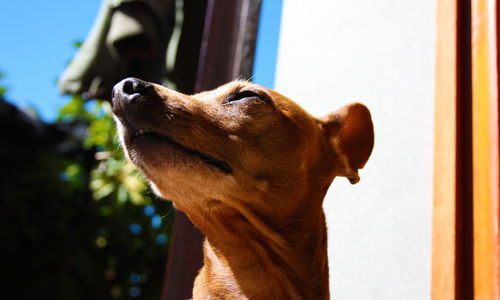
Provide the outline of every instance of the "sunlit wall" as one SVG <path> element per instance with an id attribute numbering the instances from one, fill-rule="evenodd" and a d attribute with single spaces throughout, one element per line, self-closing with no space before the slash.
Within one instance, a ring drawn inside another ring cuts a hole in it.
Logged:
<path id="1" fill-rule="evenodd" d="M 307 1 L 285 0 L 283 6 L 275 89 L 294 100 L 316 115 L 323 115 L 351 101 L 361 101 L 370 108 L 375 126 L 375 147 L 369 162 L 360 173 L 361 181 L 352 186 L 345 178 L 337 178 L 331 186 L 324 204 L 329 228 L 330 286 L 333 299 L 430 299 L 430 289 L 433 127 L 435 0 L 393 0 Z"/>

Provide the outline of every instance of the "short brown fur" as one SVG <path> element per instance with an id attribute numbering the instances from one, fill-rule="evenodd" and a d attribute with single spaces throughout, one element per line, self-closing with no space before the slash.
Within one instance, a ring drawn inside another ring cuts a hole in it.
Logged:
<path id="1" fill-rule="evenodd" d="M 245 81 L 231 82 L 214 90 L 189 96 L 129 77 L 114 87 L 113 107 L 123 147 L 129 158 L 142 169 L 159 195 L 172 200 L 176 207 L 186 213 L 191 220 L 206 236 L 204 247 L 204 265 L 194 283 L 193 299 L 329 299 L 326 225 L 322 205 L 325 194 L 335 176 L 346 176 L 353 184 L 359 180 L 357 169 L 364 167 L 373 147 L 373 129 L 369 111 L 362 104 L 353 103 L 321 118 L 314 118 L 296 104 L 279 93 Z"/>

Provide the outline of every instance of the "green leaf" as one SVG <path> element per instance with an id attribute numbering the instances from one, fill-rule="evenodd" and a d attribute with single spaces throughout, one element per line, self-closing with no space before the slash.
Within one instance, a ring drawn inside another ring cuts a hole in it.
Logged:
<path id="1" fill-rule="evenodd" d="M 0 85 L 0 97 L 1 97 L 7 92 L 7 88 L 1 85 L 1 82 Z M 4 75 L 1 71 L 0 74 L 0 81 L 4 76 Z"/>
<path id="2" fill-rule="evenodd" d="M 102 186 L 93 193 L 93 196 L 95 200 L 100 200 L 109 195 L 115 190 L 115 184 L 110 182 L 111 183 L 107 183 Z"/>
<path id="3" fill-rule="evenodd" d="M 103 216 L 108 217 L 112 215 L 113 213 L 113 209 L 109 206 L 101 206 L 99 209 L 100 214 Z"/>
<path id="4" fill-rule="evenodd" d="M 7 89 L 1 86 L 0 87 L 0 96 L 3 96 L 7 91 Z"/>
<path id="5" fill-rule="evenodd" d="M 63 107 L 59 110 L 59 114 L 56 122 L 65 122 L 72 121 L 80 119 L 81 120 L 90 121 L 92 117 L 89 115 L 84 106 L 84 101 L 82 97 L 75 94 L 70 101 Z"/>

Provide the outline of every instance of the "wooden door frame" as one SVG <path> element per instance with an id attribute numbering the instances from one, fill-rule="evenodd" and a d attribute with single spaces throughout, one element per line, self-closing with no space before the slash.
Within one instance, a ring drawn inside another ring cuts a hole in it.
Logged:
<path id="1" fill-rule="evenodd" d="M 436 65 L 434 168 L 432 272 L 431 294 L 433 299 L 500 299 L 499 253 L 499 134 L 498 75 L 497 4 L 495 0 L 438 0 L 437 6 Z"/>
<path id="2" fill-rule="evenodd" d="M 466 17 L 470 14 L 470 7 L 466 1 L 452 0 L 438 0 L 437 13 L 436 52 L 435 124 L 434 151 L 434 186 L 432 250 L 432 280 L 431 293 L 433 299 L 460 299 L 459 295 L 463 295 L 463 300 L 472 296 L 473 289 L 471 280 L 472 268 L 472 230 L 472 211 L 471 170 L 472 166 L 471 155 L 471 132 L 470 47 L 470 18 Z"/>
<path id="3" fill-rule="evenodd" d="M 500 274 L 499 203 L 500 199 L 499 146 L 499 125 L 498 70 L 498 13 L 497 0 L 472 0 L 472 21 L 474 25 L 472 29 L 472 75 L 473 97 L 472 105 L 473 121 L 473 192 L 474 230 L 474 294 L 477 299 L 500 299 Z"/>

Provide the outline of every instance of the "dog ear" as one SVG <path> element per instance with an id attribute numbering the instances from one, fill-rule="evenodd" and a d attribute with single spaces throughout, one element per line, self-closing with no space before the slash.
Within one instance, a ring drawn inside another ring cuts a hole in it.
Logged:
<path id="1" fill-rule="evenodd" d="M 320 118 L 320 125 L 323 131 L 343 165 L 343 169 L 339 175 L 347 177 L 352 184 L 358 183 L 359 179 L 358 170 L 364 166 L 371 154 L 374 143 L 374 137 L 373 126 L 369 110 L 363 104 L 357 103 L 352 103 L 345 106 L 340 109 Z"/>

